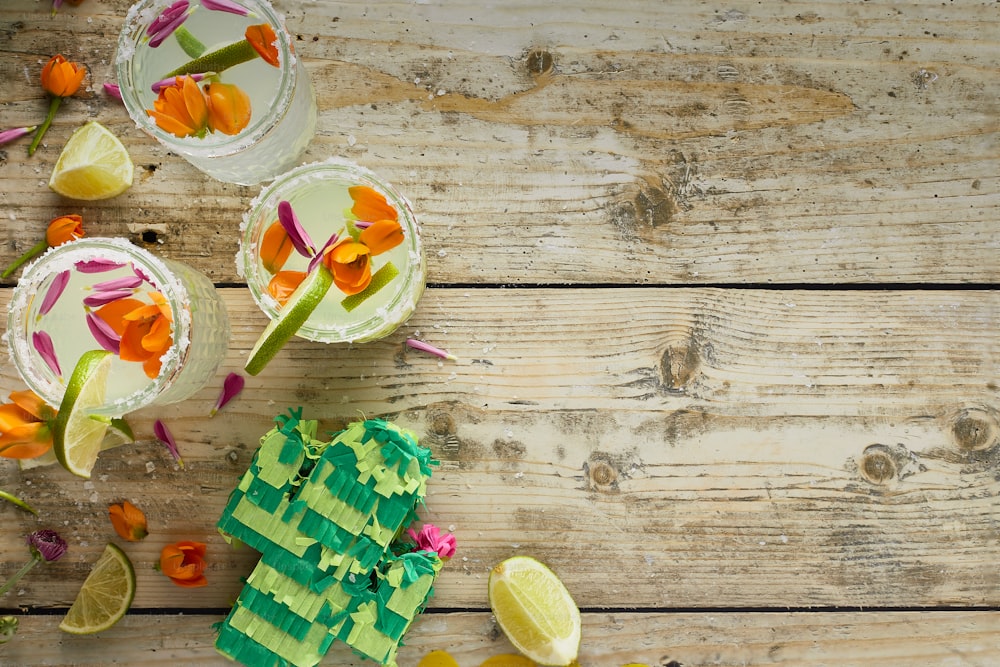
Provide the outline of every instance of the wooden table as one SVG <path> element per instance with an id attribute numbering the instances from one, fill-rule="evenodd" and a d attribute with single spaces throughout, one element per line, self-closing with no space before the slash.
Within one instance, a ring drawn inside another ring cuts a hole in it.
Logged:
<path id="1" fill-rule="evenodd" d="M 455 530 L 460 552 L 445 568 L 428 612 L 412 628 L 399 663 L 411 666 L 432 649 L 447 649 L 465 667 L 513 650 L 491 618 L 485 589 L 489 568 L 514 553 L 536 556 L 559 573 L 584 613 L 581 665 L 1000 665 L 1000 293 L 1000 6 L 993 2 L 675 2 L 380 2 L 277 0 L 317 91 L 319 130 L 304 160 L 340 155 L 376 170 L 412 198 L 428 245 L 428 289 L 411 321 L 380 342 L 341 348 L 296 340 L 218 416 L 206 417 L 226 373 L 239 370 L 265 322 L 234 269 L 239 219 L 258 189 L 212 181 L 138 131 L 120 104 L 102 94 L 128 0 L 90 0 L 50 17 L 48 0 L 4 0 L 0 13 L 0 127 L 39 123 L 47 104 L 37 80 L 42 64 L 57 51 L 90 67 L 88 89 L 65 104 L 38 154 L 28 159 L 25 141 L 0 148 L 2 265 L 36 242 L 51 217 L 80 212 L 89 236 L 121 236 L 206 272 L 222 292 L 232 320 L 231 350 L 215 381 L 192 400 L 132 417 L 142 441 L 101 457 L 90 483 L 56 469 L 22 472 L 9 460 L 0 467 L 0 486 L 37 506 L 39 517 L 0 504 L 0 579 L 27 559 L 22 536 L 41 527 L 57 528 L 71 544 L 64 560 L 36 568 L 0 606 L 21 616 L 21 634 L 0 650 L 0 664 L 228 664 L 214 652 L 212 624 L 223 618 L 258 556 L 226 546 L 213 526 L 272 416 L 296 405 L 331 429 L 359 415 L 385 416 L 416 430 L 441 462 L 430 485 L 426 519 Z M 121 197 L 88 205 L 61 199 L 44 185 L 71 130 L 95 118 L 121 137 L 136 164 L 136 183 Z M 138 590 L 130 615 L 99 637 L 67 637 L 56 626 L 107 541 L 122 543 L 137 568 Z M 162 545 L 182 538 L 209 543 L 209 587 L 184 591 L 152 569 Z M 150 517 L 150 537 L 125 544 L 110 530 L 106 505 L 122 499 L 135 501 Z M 182 471 L 151 438 L 157 417 L 170 424 L 187 464 Z M 416 333 L 460 357 L 448 363 L 403 347 Z M 9 363 L 2 364 L 2 396 L 22 385 Z M 362 665 L 339 645 L 327 664 Z"/>

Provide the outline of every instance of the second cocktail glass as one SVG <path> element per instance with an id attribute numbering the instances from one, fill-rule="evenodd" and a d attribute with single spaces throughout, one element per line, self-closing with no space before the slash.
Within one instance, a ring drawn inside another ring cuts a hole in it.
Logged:
<path id="1" fill-rule="evenodd" d="M 77 360 L 88 350 L 105 349 L 115 353 L 108 380 L 104 405 L 93 410 L 94 415 L 119 416 L 152 404 L 160 405 L 184 400 L 203 387 L 214 375 L 227 350 L 229 334 L 228 316 L 219 295 L 207 277 L 182 263 L 160 258 L 122 239 L 86 238 L 53 248 L 25 270 L 12 294 L 8 315 L 7 340 L 11 357 L 26 385 L 50 405 L 58 408 Z"/>
<path id="2" fill-rule="evenodd" d="M 199 169 L 219 180 L 248 185 L 271 179 L 296 164 L 315 132 L 316 106 L 312 87 L 303 65 L 294 52 L 291 37 L 267 0 L 141 0 L 130 9 L 118 41 L 116 68 L 119 87 L 127 111 L 138 126 Z"/>

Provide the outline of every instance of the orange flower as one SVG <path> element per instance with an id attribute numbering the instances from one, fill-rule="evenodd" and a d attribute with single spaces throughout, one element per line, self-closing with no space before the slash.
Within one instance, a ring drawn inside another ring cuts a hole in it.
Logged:
<path id="1" fill-rule="evenodd" d="M 204 137 L 208 128 L 209 116 L 208 102 L 205 95 L 191 76 L 176 77 L 174 85 L 162 87 L 154 104 L 154 110 L 146 110 L 161 129 L 179 138 L 190 136 Z"/>
<path id="2" fill-rule="evenodd" d="M 290 296 L 306 277 L 306 273 L 301 271 L 278 271 L 272 278 L 268 285 L 268 291 L 278 302 L 283 307 Z"/>
<path id="3" fill-rule="evenodd" d="M 119 504 L 113 504 L 109 506 L 109 517 L 116 532 L 119 536 L 128 541 L 139 541 L 148 536 L 147 521 L 143 512 L 126 500 Z"/>
<path id="4" fill-rule="evenodd" d="M 242 89 L 232 84 L 214 82 L 206 86 L 205 92 L 208 108 L 208 127 L 213 132 L 218 131 L 228 135 L 236 135 L 248 125 L 251 117 L 251 105 L 249 97 Z"/>
<path id="5" fill-rule="evenodd" d="M 81 216 L 73 214 L 60 217 L 53 220 L 49 223 L 46 234 L 46 242 L 49 247 L 55 247 L 67 242 L 75 240 L 83 237 L 84 233 Z"/>
<path id="6" fill-rule="evenodd" d="M 86 67 L 78 63 L 68 61 L 60 53 L 51 58 L 43 68 L 41 75 L 41 83 L 44 90 L 55 97 L 70 97 L 78 91 L 87 72 Z"/>
<path id="7" fill-rule="evenodd" d="M 172 333 L 172 313 L 166 300 L 159 292 L 148 292 L 154 304 L 142 304 L 121 316 L 118 326 L 121 326 L 120 358 L 125 361 L 142 361 L 145 375 L 154 379 L 158 376 L 161 364 L 161 358 L 173 344 Z M 106 319 L 113 328 L 118 332 L 115 322 Z M 98 311 L 99 315 L 104 319 L 104 314 Z"/>
<path id="8" fill-rule="evenodd" d="M 369 186 L 353 186 L 347 189 L 354 202 L 351 212 L 358 220 L 373 222 L 386 219 L 395 221 L 399 218 L 396 209 L 389 205 L 384 196 Z"/>
<path id="9" fill-rule="evenodd" d="M 374 256 L 390 250 L 403 242 L 404 238 L 402 229 L 397 221 L 390 219 L 380 219 L 362 231 L 359 238 L 360 242 L 368 246 Z"/>
<path id="10" fill-rule="evenodd" d="M 348 240 L 330 248 L 324 253 L 323 262 L 333 275 L 334 282 L 341 291 L 348 295 L 352 295 L 362 291 L 367 287 L 371 280 L 371 252 L 366 244 Z"/>
<path id="11" fill-rule="evenodd" d="M 176 585 L 184 587 L 198 587 L 207 585 L 207 580 L 204 575 L 205 565 L 206 545 L 202 543 L 189 541 L 182 541 L 163 547 L 160 558 L 160 571 L 171 579 Z"/>
<path id="12" fill-rule="evenodd" d="M 275 67 L 279 67 L 279 56 L 276 44 L 277 40 L 276 35 L 270 25 L 266 24 L 252 25 L 245 30 L 245 37 L 247 41 L 260 56 L 264 60 L 269 64 Z"/>
<path id="13" fill-rule="evenodd" d="M 265 269 L 272 274 L 278 273 L 290 255 L 293 245 L 289 236 L 279 221 L 275 221 L 265 232 L 260 244 L 260 259 Z"/>
<path id="14" fill-rule="evenodd" d="M 45 404 L 40 397 L 30 390 L 12 392 L 9 397 L 13 403 L 0 405 L 0 455 L 9 458 L 24 459 L 35 458 L 47 452 L 52 447 L 52 433 L 50 424 L 56 417 L 56 410 Z"/>

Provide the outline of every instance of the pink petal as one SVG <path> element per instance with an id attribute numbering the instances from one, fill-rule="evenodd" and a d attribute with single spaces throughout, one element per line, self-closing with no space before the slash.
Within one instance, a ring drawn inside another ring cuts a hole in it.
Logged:
<path id="1" fill-rule="evenodd" d="M 57 375 L 61 377 L 61 370 L 55 352 L 53 343 L 51 337 L 45 331 L 37 331 L 32 334 L 32 343 L 35 349 L 49 368 Z"/>
<path id="2" fill-rule="evenodd" d="M 120 88 L 117 84 L 110 82 L 105 82 L 103 85 L 103 89 L 107 95 L 114 98 L 118 100 L 122 100 L 122 94 Z"/>
<path id="3" fill-rule="evenodd" d="M 114 291 L 100 292 L 84 297 L 83 304 L 88 307 L 99 307 L 126 297 L 130 297 L 134 292 L 131 290 L 116 290 Z"/>
<path id="4" fill-rule="evenodd" d="M 222 11 L 243 16 L 245 16 L 249 13 L 247 9 L 229 0 L 201 0 L 201 5 L 207 9 L 217 11 Z"/>
<path id="5" fill-rule="evenodd" d="M 165 425 L 161 420 L 157 419 L 154 424 L 154 434 L 166 447 L 176 462 L 183 468 L 183 464 L 175 441 L 172 435 Z"/>
<path id="6" fill-rule="evenodd" d="M 137 275 L 131 275 L 97 283 L 92 286 L 93 291 L 104 292 L 137 288 L 143 284 L 143 279 Z"/>
<path id="7" fill-rule="evenodd" d="M 120 354 L 120 337 L 108 323 L 91 311 L 87 311 L 86 320 L 88 327 L 97 343 L 105 350 L 109 351 L 117 355 Z"/>
<path id="8" fill-rule="evenodd" d="M 363 230 L 373 225 L 373 222 L 361 221 L 355 221 L 354 224 L 355 228 Z"/>
<path id="9" fill-rule="evenodd" d="M 157 289 L 155 283 L 152 279 L 144 270 L 139 267 L 132 265 L 131 267 L 134 274 L 150 285 L 155 289 Z"/>
<path id="10" fill-rule="evenodd" d="M 151 86 L 152 92 L 159 94 L 162 89 L 173 86 L 177 83 L 178 77 L 169 77 L 153 83 Z M 215 74 L 209 71 L 208 73 L 197 73 L 188 75 L 196 82 L 199 82 L 208 76 Z"/>
<path id="11" fill-rule="evenodd" d="M 8 130 L 0 131 L 0 145 L 5 144 L 29 134 L 35 130 L 37 126 L 33 126 L 27 127 L 16 128 Z"/>
<path id="12" fill-rule="evenodd" d="M 410 347 L 448 360 L 456 360 L 457 357 L 446 351 L 419 340 L 413 339 L 408 339 L 404 342 Z"/>
<path id="13" fill-rule="evenodd" d="M 70 277 L 70 270 L 65 270 L 56 275 L 46 292 L 39 309 L 39 314 L 43 316 L 47 314 L 59 299 L 65 289 Z"/>
<path id="14" fill-rule="evenodd" d="M 122 263 L 118 263 L 107 260 L 90 260 L 76 262 L 74 266 L 76 270 L 82 273 L 91 274 L 105 272 L 120 268 L 125 265 Z"/>
<path id="15" fill-rule="evenodd" d="M 335 244 L 338 240 L 338 234 L 334 233 L 323 245 L 313 258 L 310 261 L 307 270 L 308 272 L 312 272 L 315 268 L 322 260 L 325 250 L 329 247 Z"/>
<path id="16" fill-rule="evenodd" d="M 214 416 L 217 412 L 240 393 L 244 387 L 245 379 L 240 374 L 230 372 L 224 380 L 222 391 L 215 405 L 211 411 L 209 416 Z"/>
<path id="17" fill-rule="evenodd" d="M 305 230 L 302 226 L 288 201 L 280 201 L 278 207 L 278 214 L 279 222 L 285 230 L 298 253 L 303 256 L 308 257 L 312 257 L 316 254 L 315 245 Z"/>
<path id="18" fill-rule="evenodd" d="M 156 48 L 180 26 L 185 22 L 188 16 L 187 10 L 189 6 L 188 0 L 179 0 L 169 7 L 148 26 L 146 33 L 149 38 L 149 47 Z"/>

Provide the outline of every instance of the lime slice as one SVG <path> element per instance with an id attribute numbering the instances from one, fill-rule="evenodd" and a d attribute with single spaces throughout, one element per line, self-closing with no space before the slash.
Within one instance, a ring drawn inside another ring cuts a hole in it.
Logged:
<path id="1" fill-rule="evenodd" d="M 279 313 L 268 325 L 255 344 L 245 365 L 245 370 L 252 375 L 257 375 L 281 349 L 284 345 L 299 329 L 318 306 L 333 284 L 333 274 L 321 263 L 314 271 L 310 272 L 289 298 Z"/>
<path id="2" fill-rule="evenodd" d="M 127 151 L 118 138 L 97 121 L 90 121 L 75 131 L 65 145 L 56 163 L 49 181 L 49 187 L 57 193 L 69 198 L 81 200 L 97 200 L 110 198 L 119 195 L 132 185 L 134 167 Z"/>
<path id="3" fill-rule="evenodd" d="M 78 594 L 59 627 L 63 631 L 73 634 L 91 634 L 103 631 L 111 627 L 124 616 L 133 601 L 136 584 L 134 569 L 127 555 L 116 545 L 109 543 L 85 580 Z"/>
<path id="4" fill-rule="evenodd" d="M 488 595 L 491 608 L 499 625 L 513 645 L 527 657 L 539 664 L 563 666 L 571 664 L 577 657 L 581 636 L 581 620 L 579 611 L 570 594 L 556 575 L 547 567 L 531 557 L 515 556 L 502 562 L 491 570 L 488 583 Z"/>
<path id="5" fill-rule="evenodd" d="M 105 350 L 92 350 L 81 355 L 70 378 L 53 426 L 53 449 L 58 461 L 72 473 L 88 479 L 104 440 L 109 422 L 91 418 L 90 412 L 104 404 L 108 376 L 114 354 Z"/>

